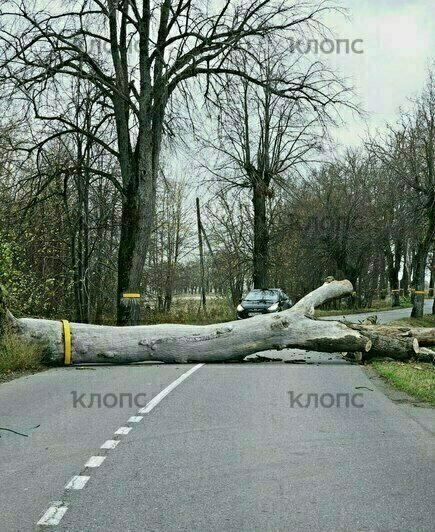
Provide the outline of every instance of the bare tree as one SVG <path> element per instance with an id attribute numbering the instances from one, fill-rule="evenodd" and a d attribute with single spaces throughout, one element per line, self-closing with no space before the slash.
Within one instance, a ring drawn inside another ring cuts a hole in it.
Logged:
<path id="1" fill-rule="evenodd" d="M 426 86 L 419 98 L 417 98 L 411 110 L 401 112 L 399 126 L 390 128 L 388 137 L 383 144 L 373 139 L 370 145 L 373 153 L 389 167 L 396 177 L 398 185 L 407 188 L 412 195 L 413 222 L 419 226 L 414 261 L 413 283 L 415 290 L 415 294 L 412 312 L 412 316 L 421 317 L 424 312 L 424 296 L 426 272 L 429 253 L 435 238 L 435 78 L 433 72 L 429 72 Z"/>
<path id="2" fill-rule="evenodd" d="M 251 278 L 252 266 L 251 258 L 252 254 L 252 235 L 250 214 L 245 204 L 239 194 L 229 194 L 219 190 L 207 206 L 207 232 L 213 251 L 212 261 L 213 265 L 213 272 L 216 284 L 221 286 L 223 291 L 229 291 L 231 295 L 231 302 L 235 306 L 239 303 L 243 293 Z"/>
<path id="3" fill-rule="evenodd" d="M 376 189 L 375 196 L 376 212 L 373 218 L 378 226 L 377 234 L 379 235 L 380 251 L 384 253 L 385 259 L 385 265 L 391 296 L 391 303 L 393 307 L 400 306 L 400 293 L 404 286 L 400 286 L 399 276 L 401 271 L 406 283 L 406 268 L 408 241 L 410 237 L 409 210 L 410 205 L 408 192 L 397 186 L 397 176 L 388 165 L 381 162 L 375 157 L 371 157 L 373 169 L 376 174 Z"/>
<path id="4" fill-rule="evenodd" d="M 148 263 L 145 270 L 145 277 L 149 298 L 156 296 L 158 311 L 170 311 L 172 304 L 173 294 L 176 284 L 179 266 L 179 262 L 191 251 L 191 241 L 192 232 L 189 220 L 189 210 L 186 204 L 186 183 L 182 180 L 171 179 L 165 177 L 161 182 L 158 192 L 157 212 L 152 236 Z"/>
<path id="5" fill-rule="evenodd" d="M 64 131 L 76 131 L 77 124 L 45 107 L 44 101 L 62 98 L 65 79 L 72 77 L 88 80 L 96 86 L 101 94 L 100 103 L 105 112 L 102 122 L 115 124 L 116 137 L 109 142 L 98 135 L 93 139 L 120 161 L 121 181 L 115 181 L 109 173 L 106 177 L 113 180 L 122 195 L 122 218 L 118 262 L 118 301 L 124 290 L 140 290 L 144 263 L 149 245 L 156 200 L 156 187 L 164 132 L 171 131 L 170 110 L 180 112 L 176 98 L 190 94 L 188 81 L 202 76 L 206 81 L 206 92 L 214 76 L 235 75 L 260 86 L 267 85 L 264 79 L 250 76 L 248 72 L 234 66 L 231 59 L 235 52 L 252 47 L 255 42 L 273 33 L 289 39 L 319 25 L 319 18 L 332 7 L 328 0 L 319 3 L 310 0 L 294 3 L 277 0 L 254 0 L 244 3 L 228 0 L 220 7 L 195 3 L 190 0 L 168 0 L 152 3 L 147 0 L 83 0 L 71 2 L 65 10 L 55 9 L 49 1 L 38 12 L 29 1 L 6 0 L 2 7 L 0 44 L 1 66 L 4 80 L 35 99 L 34 113 L 41 120 L 56 120 L 64 125 Z M 287 77 L 277 80 L 273 90 L 290 98 L 324 100 L 322 86 Z M 118 303 L 118 323 L 125 324 L 129 319 L 129 309 Z M 108 58 L 101 52 L 108 49 Z"/>
<path id="6" fill-rule="evenodd" d="M 243 78 L 227 78 L 225 87 L 216 99 L 218 126 L 216 133 L 203 140 L 204 144 L 216 154 L 216 164 L 207 163 L 207 168 L 214 178 L 229 188 L 245 189 L 250 192 L 253 212 L 253 287 L 260 288 L 268 287 L 270 268 L 269 245 L 270 238 L 267 207 L 268 199 L 272 198 L 277 187 L 288 187 L 316 157 L 321 149 L 321 140 L 325 132 L 324 126 L 333 119 L 333 115 L 341 104 L 352 105 L 345 98 L 347 91 L 337 76 L 321 63 L 309 63 L 302 56 L 277 49 L 272 40 L 267 42 L 256 52 L 256 60 L 251 68 L 267 83 L 260 87 Z M 297 77 L 310 91 L 321 87 L 321 93 L 287 99 L 279 92 L 277 80 L 291 76 Z M 237 59 L 242 68 L 247 69 L 251 58 L 243 55 Z"/>

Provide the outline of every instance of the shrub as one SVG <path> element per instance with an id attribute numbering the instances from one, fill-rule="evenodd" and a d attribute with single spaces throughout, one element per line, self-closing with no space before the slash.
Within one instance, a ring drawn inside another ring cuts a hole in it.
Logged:
<path id="1" fill-rule="evenodd" d="M 40 346 L 26 342 L 16 335 L 11 328 L 6 327 L 3 332 L 0 338 L 0 373 L 8 373 L 22 371 L 35 370 L 40 368 L 44 349 Z"/>

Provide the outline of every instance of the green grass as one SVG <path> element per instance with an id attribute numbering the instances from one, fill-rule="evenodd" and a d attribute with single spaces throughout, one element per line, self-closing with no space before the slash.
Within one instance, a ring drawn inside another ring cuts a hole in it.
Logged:
<path id="1" fill-rule="evenodd" d="M 377 313 L 375 312 L 394 310 L 406 308 L 412 308 L 411 304 L 407 302 L 402 302 L 399 306 L 393 307 L 386 301 L 379 300 L 374 302 L 373 306 L 368 308 L 352 309 L 345 309 L 321 310 L 317 309 L 315 312 L 316 317 L 328 316 L 343 315 L 347 315 L 365 313 Z"/>
<path id="2" fill-rule="evenodd" d="M 169 323 L 202 325 L 232 321 L 236 319 L 236 309 L 227 299 L 218 297 L 208 297 L 205 312 L 203 309 L 199 310 L 199 306 L 200 302 L 199 297 L 188 298 L 187 296 L 175 299 L 169 312 L 161 312 L 154 310 L 149 310 L 143 314 L 141 322 L 146 325 L 151 324 Z"/>
<path id="3" fill-rule="evenodd" d="M 15 335 L 11 329 L 6 329 L 0 338 L 0 376 L 6 376 L 13 373 L 31 371 L 41 369 L 41 363 L 43 352 L 41 347 L 27 343 Z"/>
<path id="4" fill-rule="evenodd" d="M 373 361 L 372 365 L 381 376 L 387 380 L 390 384 L 416 398 L 429 403 L 435 406 L 435 370 L 433 365 L 428 363 L 417 363 L 413 362 L 407 363 L 399 362 Z"/>
<path id="5" fill-rule="evenodd" d="M 423 327 L 435 327 L 435 315 L 429 314 L 420 318 L 416 318 L 408 317 L 397 320 L 390 322 L 390 325 L 400 326 Z"/>
<path id="6" fill-rule="evenodd" d="M 390 384 L 414 397 L 431 404 L 435 406 L 435 367 L 429 363 L 412 362 L 406 363 L 395 361 L 373 361 L 372 365 L 380 375 L 386 379 Z M 426 327 L 435 327 L 435 315 L 426 315 L 420 318 L 416 318 L 408 317 L 393 321 L 388 325 L 397 326 Z"/>

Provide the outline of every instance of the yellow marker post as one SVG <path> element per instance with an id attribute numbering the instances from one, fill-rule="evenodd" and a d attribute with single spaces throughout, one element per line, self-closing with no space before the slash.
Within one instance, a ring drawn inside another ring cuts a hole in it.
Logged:
<path id="1" fill-rule="evenodd" d="M 141 294 L 136 292 L 126 292 L 121 294 L 120 303 L 128 309 L 127 311 L 128 317 L 127 321 L 127 325 L 132 326 L 138 325 L 140 310 L 141 298 Z"/>
<path id="2" fill-rule="evenodd" d="M 71 331 L 69 322 L 66 320 L 61 320 L 61 321 L 63 325 L 64 347 L 64 364 L 67 365 L 71 365 Z"/>

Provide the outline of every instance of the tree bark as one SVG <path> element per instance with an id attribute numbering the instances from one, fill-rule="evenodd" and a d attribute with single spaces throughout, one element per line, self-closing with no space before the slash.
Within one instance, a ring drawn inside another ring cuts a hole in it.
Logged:
<path id="1" fill-rule="evenodd" d="M 414 284 L 415 290 L 413 303 L 413 307 L 411 313 L 411 317 L 422 317 L 424 314 L 424 300 L 425 278 L 426 264 L 428 251 L 426 243 L 419 243 L 416 258 Z"/>
<path id="2" fill-rule="evenodd" d="M 392 307 L 400 306 L 399 278 L 400 267 L 401 263 L 402 255 L 402 242 L 396 240 L 394 254 L 390 249 L 388 244 L 386 253 L 387 257 L 388 273 L 390 285 L 391 295 L 391 301 Z"/>
<path id="3" fill-rule="evenodd" d="M 202 232 L 202 227 L 199 198 L 197 196 L 196 201 L 197 227 L 198 233 L 199 256 L 200 262 L 200 267 L 201 297 L 201 301 L 200 305 L 199 310 L 206 310 L 206 299 L 205 276 L 204 253 L 203 247 Z"/>
<path id="4" fill-rule="evenodd" d="M 406 258 L 405 254 L 403 269 L 401 286 L 403 290 L 404 297 L 408 296 L 409 290 L 409 278 L 408 267 Z"/>
<path id="5" fill-rule="evenodd" d="M 424 347 L 422 348 L 421 348 L 419 353 L 416 357 L 417 361 L 422 362 L 431 362 L 435 365 L 435 351 L 432 350 L 425 347 Z"/>
<path id="6" fill-rule="evenodd" d="M 266 350 L 296 348 L 326 352 L 362 352 L 364 357 L 385 356 L 400 359 L 408 358 L 419 352 L 417 338 L 401 337 L 395 338 L 373 328 L 333 321 L 313 319 L 314 309 L 325 302 L 347 296 L 354 290 L 350 281 L 332 281 L 323 285 L 307 295 L 289 310 L 239 321 L 203 326 L 173 324 L 129 327 L 110 327 L 75 323 L 71 325 L 73 363 L 94 363 L 98 362 L 125 363 L 148 361 L 159 361 L 172 363 L 211 362 L 242 359 L 249 355 Z M 37 342 L 45 346 L 46 363 L 62 364 L 64 359 L 64 344 L 62 324 L 56 321 L 36 319 L 15 319 L 9 312 L 8 317 L 18 334 L 29 341 Z"/>
<path id="7" fill-rule="evenodd" d="M 122 203 L 121 230 L 118 257 L 118 306 L 117 319 L 118 325 L 125 325 L 139 322 L 139 306 L 128 306 L 123 303 L 122 296 L 123 292 L 141 292 L 143 277 L 143 271 L 154 220 L 156 191 L 156 175 L 153 175 L 152 165 L 150 163 L 148 172 L 144 171 L 136 177 L 132 176 Z"/>
<path id="8" fill-rule="evenodd" d="M 8 314 L 8 312 L 6 304 L 6 296 L 4 288 L 0 284 L 0 336 L 2 335 L 4 327 L 7 322 Z"/>
<path id="9" fill-rule="evenodd" d="M 432 298 L 434 297 L 435 285 L 435 252 L 433 252 L 432 255 L 430 270 L 430 275 L 428 298 Z"/>
<path id="10" fill-rule="evenodd" d="M 360 329 L 362 330 L 375 333 L 379 335 L 405 339 L 408 338 L 416 338 L 420 346 L 430 347 L 435 346 L 435 328 L 416 327 L 400 326 L 396 327 L 384 325 L 371 325 L 365 326 L 365 325 Z M 355 325 L 356 331 L 361 326 Z"/>
<path id="11" fill-rule="evenodd" d="M 253 280 L 254 288 L 268 288 L 268 281 L 269 249 L 269 238 L 266 213 L 266 194 L 267 186 L 262 183 L 253 186 L 253 199 L 252 197 L 253 207 L 254 222 L 253 226 L 254 232 L 253 238 L 254 240 L 253 253 Z"/>
<path id="12" fill-rule="evenodd" d="M 419 353 L 419 343 L 417 338 L 411 337 L 412 338 L 380 334 L 378 330 L 359 325 L 349 325 L 349 327 L 358 331 L 371 340 L 372 346 L 369 353 L 363 354 L 362 360 L 365 360 L 376 357 L 388 357 L 400 360 L 408 359 Z"/>

